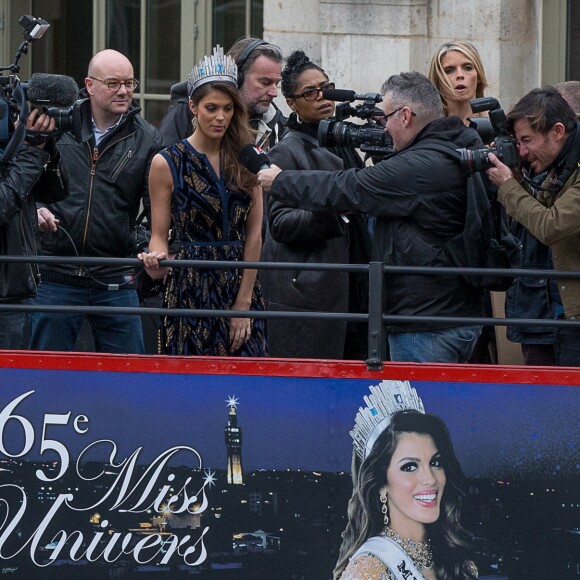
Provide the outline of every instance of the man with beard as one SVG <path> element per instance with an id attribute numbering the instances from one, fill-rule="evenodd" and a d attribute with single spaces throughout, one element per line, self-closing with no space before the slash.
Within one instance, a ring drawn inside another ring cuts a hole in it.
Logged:
<path id="1" fill-rule="evenodd" d="M 281 79 L 282 63 L 283 58 L 279 47 L 257 38 L 247 37 L 240 39 L 233 44 L 228 53 L 235 61 L 238 68 L 238 87 L 241 99 L 248 109 L 251 127 L 257 131 L 256 144 L 266 150 L 278 141 L 287 120 L 273 102 L 277 95 L 277 88 Z M 192 116 L 188 106 L 187 82 L 180 82 L 171 88 L 171 104 L 159 128 L 166 145 L 170 145 L 192 134 Z"/>

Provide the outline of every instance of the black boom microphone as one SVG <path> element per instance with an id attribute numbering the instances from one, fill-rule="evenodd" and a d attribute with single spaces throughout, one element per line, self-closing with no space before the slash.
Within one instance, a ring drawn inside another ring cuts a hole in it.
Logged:
<path id="1" fill-rule="evenodd" d="M 256 174 L 261 170 L 268 169 L 270 166 L 270 162 L 267 156 L 262 149 L 255 145 L 247 144 L 241 148 L 238 157 L 241 164 L 252 173 Z"/>
<path id="2" fill-rule="evenodd" d="M 375 102 L 381 102 L 382 98 L 380 94 L 374 93 L 358 94 L 351 90 L 337 89 L 327 89 L 322 91 L 323 98 L 329 100 L 343 102 L 352 102 L 356 100 L 362 100 L 364 101 L 371 100 Z"/>
<path id="3" fill-rule="evenodd" d="M 73 105 L 77 99 L 79 90 L 77 83 L 73 78 L 68 76 L 43 73 L 34 73 L 31 78 L 26 87 L 27 98 L 33 106 L 46 108 L 51 107 L 69 107 Z"/>

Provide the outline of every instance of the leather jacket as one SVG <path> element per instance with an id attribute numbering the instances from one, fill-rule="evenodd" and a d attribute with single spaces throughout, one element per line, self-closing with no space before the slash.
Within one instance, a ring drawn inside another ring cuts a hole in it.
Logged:
<path id="1" fill-rule="evenodd" d="M 60 178 L 56 157 L 54 162 L 50 162 L 50 154 L 45 150 L 23 143 L 12 161 L 0 165 L 0 254 L 6 255 L 36 256 L 35 230 L 37 226 L 36 201 L 48 203 L 63 199 L 67 194 Z M 3 263 L 1 267 L 2 275 L 0 282 L 0 301 L 17 301 L 34 295 L 39 276 L 37 264 L 23 263 Z"/>
<path id="2" fill-rule="evenodd" d="M 148 190 L 148 173 L 153 156 L 161 149 L 162 144 L 159 132 L 139 115 L 140 108 L 133 104 L 116 127 L 105 135 L 96 148 L 93 134 L 83 142 L 78 141 L 69 133 L 64 134 L 57 145 L 61 156 L 63 178 L 70 195 L 66 200 L 49 206 L 51 210 L 60 221 L 59 231 L 42 236 L 41 242 L 43 255 L 104 257 L 125 258 L 135 256 L 137 250 L 133 233 L 135 222 L 142 202 L 148 215 L 150 206 Z M 51 265 L 42 271 L 45 279 L 58 282 L 92 286 L 91 280 L 95 277 L 109 278 L 118 277 L 117 283 L 125 283 L 133 274 L 133 267 L 108 265 L 100 266 Z"/>

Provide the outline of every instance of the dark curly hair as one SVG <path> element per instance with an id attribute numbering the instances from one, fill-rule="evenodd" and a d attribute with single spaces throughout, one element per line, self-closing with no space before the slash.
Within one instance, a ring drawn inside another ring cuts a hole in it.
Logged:
<path id="1" fill-rule="evenodd" d="M 324 70 L 313 62 L 310 59 L 303 51 L 299 50 L 293 52 L 288 58 L 285 66 L 282 72 L 281 87 L 281 91 L 284 97 L 288 98 L 295 94 L 299 77 L 304 71 L 314 69 L 320 71 L 328 80 L 328 76 Z"/>
<path id="2" fill-rule="evenodd" d="M 446 478 L 446 483 L 441 502 L 441 512 L 437 522 L 427 525 L 427 534 L 432 543 L 435 569 L 438 578 L 442 580 L 471 580 L 475 578 L 465 564 L 470 536 L 460 523 L 464 476 L 454 452 L 449 433 L 443 420 L 434 415 L 421 413 L 414 410 L 396 412 L 391 419 L 390 426 L 381 433 L 369 454 L 363 462 L 353 453 L 352 475 L 353 479 L 353 494 L 348 505 L 348 523 L 343 535 L 343 540 L 334 573 L 334 579 L 340 578 L 350 559 L 368 538 L 378 535 L 384 528 L 379 492 L 387 484 L 386 473 L 402 433 L 417 433 L 431 436 L 440 455 Z"/>

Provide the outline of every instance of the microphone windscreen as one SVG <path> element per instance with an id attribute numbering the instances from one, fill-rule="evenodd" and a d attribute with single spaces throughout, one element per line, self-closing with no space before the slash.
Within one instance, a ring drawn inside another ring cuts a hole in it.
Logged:
<path id="1" fill-rule="evenodd" d="M 261 170 L 270 167 L 270 163 L 268 158 L 264 151 L 255 145 L 247 144 L 241 148 L 238 158 L 241 164 L 252 173 L 256 174 Z"/>
<path id="2" fill-rule="evenodd" d="M 69 107 L 74 104 L 78 97 L 79 88 L 75 80 L 71 77 L 63 75 L 58 75 L 43 73 L 34 73 L 29 81 L 27 91 L 27 96 L 32 105 L 40 105 L 44 107 Z"/>
<path id="3" fill-rule="evenodd" d="M 355 100 L 356 95 L 355 91 L 350 90 L 336 89 L 327 89 L 322 91 L 323 97 L 325 99 L 335 101 L 347 101 L 351 102 Z"/>

